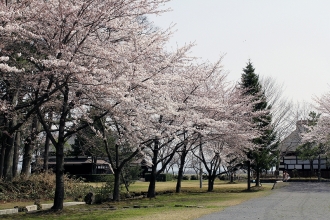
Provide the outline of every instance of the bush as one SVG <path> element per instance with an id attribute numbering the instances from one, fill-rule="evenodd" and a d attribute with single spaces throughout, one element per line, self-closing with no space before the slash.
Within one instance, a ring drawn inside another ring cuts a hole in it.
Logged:
<path id="1" fill-rule="evenodd" d="M 16 201 L 21 199 L 34 200 L 38 199 L 47 200 L 53 200 L 55 193 L 55 174 L 51 173 L 40 173 L 38 174 L 33 174 L 29 177 L 20 176 L 15 178 L 12 182 L 7 182 L 0 179 L 0 190 L 1 188 L 0 199 L 2 201 Z M 80 178 L 70 177 L 66 174 L 64 177 L 65 194 L 65 198 L 71 198 L 75 200 L 81 199 L 89 192 L 93 190 L 93 187 L 82 183 L 84 181 Z"/>
<path id="2" fill-rule="evenodd" d="M 95 197 L 95 203 L 109 202 L 110 201 L 113 199 L 112 193 L 113 193 L 114 186 L 114 182 L 112 181 L 107 181 L 106 184 L 101 187 L 97 188 L 96 195 L 99 197 Z"/>
<path id="3" fill-rule="evenodd" d="M 227 178 L 227 176 L 225 175 L 220 175 L 219 178 L 221 180 L 226 180 Z"/>
<path id="4" fill-rule="evenodd" d="M 190 180 L 189 176 L 187 175 L 183 175 L 183 178 L 181 179 L 186 180 Z"/>
<path id="5" fill-rule="evenodd" d="M 193 180 L 198 180 L 198 176 L 196 175 L 191 175 L 190 179 Z"/>
<path id="6" fill-rule="evenodd" d="M 171 181 L 173 180 L 173 175 L 171 174 L 166 173 L 162 173 L 158 175 L 156 179 L 156 181 L 162 182 Z M 150 173 L 146 173 L 145 176 L 145 180 L 146 182 L 150 182 L 151 173 L 150 175 Z"/>
<path id="7" fill-rule="evenodd" d="M 93 187 L 89 185 L 85 184 L 83 184 L 84 182 L 82 178 L 81 177 L 77 178 L 75 176 L 71 177 L 70 177 L 66 175 L 65 178 L 65 197 L 68 197 L 73 199 L 76 201 L 82 201 L 82 200 L 86 194 L 92 191 L 93 191 Z"/>

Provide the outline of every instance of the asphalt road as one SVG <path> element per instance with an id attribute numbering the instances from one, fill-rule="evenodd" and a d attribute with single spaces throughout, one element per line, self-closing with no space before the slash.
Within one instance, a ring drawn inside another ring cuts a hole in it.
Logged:
<path id="1" fill-rule="evenodd" d="M 265 220 L 285 219 L 292 220 L 330 220 L 330 183 L 311 183 L 305 182 L 301 183 L 291 182 L 289 185 L 275 190 L 271 195 L 264 197 L 249 200 L 236 206 L 229 207 L 220 212 L 215 213 L 198 218 L 198 220 L 258 220 L 256 219 Z"/>

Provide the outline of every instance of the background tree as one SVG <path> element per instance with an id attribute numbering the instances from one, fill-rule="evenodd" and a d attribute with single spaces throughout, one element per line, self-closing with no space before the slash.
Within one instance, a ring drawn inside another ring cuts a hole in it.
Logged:
<path id="1" fill-rule="evenodd" d="M 303 134 L 303 141 L 302 139 L 303 144 L 299 146 L 298 147 L 296 151 L 299 157 L 303 160 L 308 160 L 310 164 L 310 175 L 313 176 L 314 174 L 314 167 L 313 161 L 318 158 L 318 179 L 320 182 L 321 174 L 321 156 L 323 156 L 327 153 L 327 149 L 329 144 L 328 142 L 324 142 L 322 143 L 312 139 L 312 138 L 308 139 L 310 136 L 309 132 L 312 132 L 317 125 L 321 115 L 313 111 L 312 110 L 309 114 L 309 118 L 307 119 L 306 130 L 306 134 Z"/>
<path id="2" fill-rule="evenodd" d="M 267 170 L 276 164 L 276 153 L 278 142 L 273 143 L 276 139 L 276 134 L 272 125 L 272 116 L 270 111 L 271 107 L 267 102 L 267 98 L 265 95 L 261 85 L 259 81 L 259 76 L 255 72 L 255 70 L 251 62 L 249 61 L 244 69 L 241 76 L 241 80 L 240 85 L 243 90 L 243 94 L 253 96 L 255 102 L 254 106 L 253 111 L 258 112 L 264 112 L 264 114 L 260 116 L 253 119 L 255 124 L 258 128 L 261 134 L 258 138 L 253 139 L 253 143 L 258 146 L 258 149 L 248 152 L 248 157 L 251 161 L 251 167 L 255 170 L 256 174 L 256 186 L 259 186 L 260 182 L 260 175 L 263 170 Z"/>

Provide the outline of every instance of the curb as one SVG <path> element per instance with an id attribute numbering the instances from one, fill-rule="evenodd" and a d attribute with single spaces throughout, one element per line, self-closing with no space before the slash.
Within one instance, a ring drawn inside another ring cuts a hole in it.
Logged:
<path id="1" fill-rule="evenodd" d="M 14 208 L 12 209 L 8 209 L 0 210 L 0 215 L 13 214 L 19 213 L 18 208 Z M 38 210 L 37 205 L 28 205 L 30 206 L 25 206 L 25 211 L 28 212 L 36 211 Z M 83 202 L 66 202 L 62 204 L 64 205 L 62 206 L 69 206 L 85 204 L 87 203 Z M 51 209 L 50 208 L 54 205 L 52 204 L 41 204 L 41 210 Z"/>

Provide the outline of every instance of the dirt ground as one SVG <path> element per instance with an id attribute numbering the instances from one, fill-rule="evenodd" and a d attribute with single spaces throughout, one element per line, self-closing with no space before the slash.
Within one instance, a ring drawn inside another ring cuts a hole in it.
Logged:
<path id="1" fill-rule="evenodd" d="M 198 218 L 198 220 L 217 220 L 221 219 L 236 220 L 276 220 L 280 219 L 297 220 L 316 220 L 314 219 L 322 220 L 326 220 L 330 219 L 330 183 L 320 183 L 298 182 L 291 182 L 290 184 L 282 188 L 274 189 L 274 193 L 268 196 L 247 201 L 236 206 L 230 207 L 220 212 Z"/>

